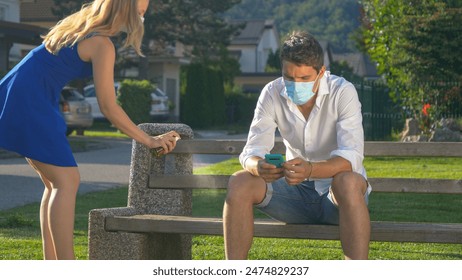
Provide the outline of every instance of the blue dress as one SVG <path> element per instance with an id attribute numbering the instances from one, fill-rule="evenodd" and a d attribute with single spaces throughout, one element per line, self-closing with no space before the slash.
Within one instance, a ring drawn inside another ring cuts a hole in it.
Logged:
<path id="1" fill-rule="evenodd" d="M 45 163 L 60 166 L 77 166 L 65 133 L 66 125 L 59 108 L 60 95 L 63 87 L 72 80 L 90 77 L 92 73 L 92 64 L 81 60 L 77 52 L 77 44 L 72 47 L 62 48 L 56 56 L 46 50 L 43 44 L 34 49 L 0 81 L 0 147 L 17 153 L 25 157 Z"/>

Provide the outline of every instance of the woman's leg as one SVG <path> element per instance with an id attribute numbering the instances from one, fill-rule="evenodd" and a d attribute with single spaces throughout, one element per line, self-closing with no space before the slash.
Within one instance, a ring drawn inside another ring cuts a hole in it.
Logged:
<path id="1" fill-rule="evenodd" d="M 40 211 L 40 220 L 41 232 L 42 240 L 43 254 L 45 260 L 56 260 L 56 253 L 51 234 L 49 226 L 48 215 L 48 207 L 52 189 L 51 183 L 48 179 L 43 176 L 31 160 L 26 158 L 28 162 L 36 171 L 40 177 L 45 187 L 41 202 Z"/>
<path id="2" fill-rule="evenodd" d="M 56 260 L 56 251 L 54 246 L 50 229 L 49 225 L 48 214 L 48 208 L 52 190 L 51 186 L 51 182 L 42 179 L 43 183 L 44 181 L 45 189 L 42 198 L 40 209 L 40 219 L 42 239 L 43 253 L 45 260 Z"/>
<path id="3" fill-rule="evenodd" d="M 75 201 L 78 188 L 80 181 L 80 175 L 77 167 L 61 167 L 43 163 L 33 160 L 27 159 L 33 168 L 37 171 L 45 185 L 45 190 L 42 198 L 41 211 L 41 223 L 44 254 L 45 259 L 74 259 L 73 238 L 75 210 Z"/>

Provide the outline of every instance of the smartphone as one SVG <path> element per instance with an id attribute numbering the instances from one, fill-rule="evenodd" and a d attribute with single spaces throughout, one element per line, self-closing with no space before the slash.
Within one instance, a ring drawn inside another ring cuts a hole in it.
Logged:
<path id="1" fill-rule="evenodd" d="M 164 149 L 162 148 L 164 147 L 159 147 L 151 149 L 152 155 L 156 157 L 160 157 L 164 154 L 162 153 Z M 182 138 L 176 137 L 174 137 L 176 142 L 177 141 L 181 139 Z"/>
<path id="2" fill-rule="evenodd" d="M 285 162 L 284 157 L 280 154 L 266 154 L 265 157 L 265 161 L 268 163 L 275 165 L 276 167 L 281 168 L 283 163 Z"/>

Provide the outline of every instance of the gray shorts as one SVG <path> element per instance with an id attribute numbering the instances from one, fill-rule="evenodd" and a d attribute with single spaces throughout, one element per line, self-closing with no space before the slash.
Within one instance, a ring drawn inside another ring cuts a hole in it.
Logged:
<path id="1" fill-rule="evenodd" d="M 265 199 L 255 207 L 269 216 L 279 221 L 296 224 L 331 224 L 338 225 L 339 221 L 339 212 L 337 207 L 332 200 L 332 196 L 329 191 L 324 194 L 320 195 L 315 189 L 314 181 L 306 181 L 294 186 L 289 185 L 283 177 L 278 180 L 267 184 L 267 191 Z M 368 195 L 366 192 L 365 196 L 366 204 L 368 199 Z"/>

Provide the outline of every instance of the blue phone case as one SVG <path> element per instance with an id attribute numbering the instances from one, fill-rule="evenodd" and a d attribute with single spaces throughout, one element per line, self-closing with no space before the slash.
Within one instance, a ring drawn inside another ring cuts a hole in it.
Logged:
<path id="1" fill-rule="evenodd" d="M 281 168 L 283 163 L 286 162 L 281 154 L 266 154 L 265 156 L 265 160 L 266 162 L 274 165 L 279 168 Z"/>

